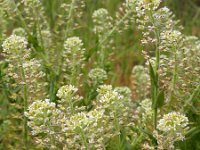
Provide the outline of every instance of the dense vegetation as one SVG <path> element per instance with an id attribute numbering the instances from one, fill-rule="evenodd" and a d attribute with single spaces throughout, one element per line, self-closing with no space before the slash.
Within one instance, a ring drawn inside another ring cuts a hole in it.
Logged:
<path id="1" fill-rule="evenodd" d="M 177 149 L 186 150 L 200 150 L 200 63 L 200 28 L 200 3 L 196 0 L 168 0 L 164 1 L 158 0 L 55 0 L 0 0 L 0 113 L 0 149 L 5 150 L 103 150 L 155 150 L 173 150 Z"/>

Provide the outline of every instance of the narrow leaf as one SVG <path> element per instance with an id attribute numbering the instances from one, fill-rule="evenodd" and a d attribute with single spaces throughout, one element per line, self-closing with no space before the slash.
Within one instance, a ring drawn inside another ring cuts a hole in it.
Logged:
<path id="1" fill-rule="evenodd" d="M 158 95 L 158 96 L 155 103 L 154 104 L 153 108 L 161 108 L 163 106 L 164 102 L 164 93 L 162 90 Z"/>
<path id="2" fill-rule="evenodd" d="M 149 69 L 151 81 L 154 85 L 155 86 L 157 87 L 157 80 L 156 75 L 152 66 L 149 60 Z"/>

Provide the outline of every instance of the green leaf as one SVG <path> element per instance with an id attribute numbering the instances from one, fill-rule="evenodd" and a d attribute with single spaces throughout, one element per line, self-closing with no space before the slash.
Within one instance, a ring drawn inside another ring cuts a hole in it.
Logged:
<path id="1" fill-rule="evenodd" d="M 153 108 L 161 108 L 163 106 L 164 102 L 164 91 L 161 91 L 158 95 L 158 96 L 155 103 L 154 104 Z"/>
<path id="2" fill-rule="evenodd" d="M 157 94 L 157 82 L 158 78 L 157 80 L 156 75 L 152 66 L 149 60 L 149 70 L 151 82 L 151 89 L 152 103 L 152 108 L 153 108 L 156 102 Z"/>
<path id="3" fill-rule="evenodd" d="M 200 128 L 198 127 L 193 127 L 193 128 L 189 130 L 186 134 L 187 139 L 191 138 L 200 132 Z"/>
<path id="4" fill-rule="evenodd" d="M 153 68 L 149 60 L 149 69 L 151 81 L 156 88 L 157 86 L 157 80 L 156 73 L 155 73 Z"/>
<path id="5" fill-rule="evenodd" d="M 188 106 L 192 106 L 190 105 L 193 104 L 199 99 L 200 93 L 200 85 L 196 87 L 196 90 L 195 88 L 193 92 L 187 101 L 186 100 L 185 104 L 183 108 L 186 110 L 184 111 L 188 111 Z"/>

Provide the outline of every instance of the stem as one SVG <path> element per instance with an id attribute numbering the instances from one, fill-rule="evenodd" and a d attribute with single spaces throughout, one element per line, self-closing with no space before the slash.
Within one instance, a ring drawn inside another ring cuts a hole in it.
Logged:
<path id="1" fill-rule="evenodd" d="M 101 47 L 102 43 L 103 45 L 105 41 L 117 30 L 119 25 L 123 23 L 126 18 L 130 15 L 131 11 L 128 11 L 122 18 L 121 20 L 117 22 L 117 23 L 107 35 L 103 37 L 97 45 L 97 47 Z M 101 52 L 100 50 L 100 59 L 99 57 L 100 65 L 103 69 L 104 67 L 104 61 L 106 56 L 104 55 L 106 55 L 105 50 L 104 48 L 100 48 Z"/>
<path id="2" fill-rule="evenodd" d="M 152 23 L 155 28 L 154 35 L 155 33 L 156 39 L 156 57 L 155 72 L 156 78 L 158 85 L 154 86 L 154 90 L 153 88 L 154 93 L 153 98 L 153 102 L 155 102 L 157 98 L 159 90 L 159 77 L 158 72 L 160 64 L 160 49 L 159 51 L 160 38 L 159 31 L 156 26 L 155 23 L 156 22 L 153 16 L 152 10 L 150 10 L 150 15 L 152 22 Z M 157 125 L 157 107 L 155 107 L 153 111 L 153 118 L 154 128 L 156 131 Z"/>
<path id="3" fill-rule="evenodd" d="M 175 89 L 176 84 L 177 72 L 178 67 L 177 64 L 177 59 L 176 48 L 175 45 L 173 49 L 174 51 L 174 64 L 175 62 L 174 67 L 173 74 L 171 86 L 170 92 L 170 96 L 169 101 L 170 99 L 169 104 L 169 108 L 171 109 L 172 108 L 173 94 L 172 94 Z"/>
<path id="4" fill-rule="evenodd" d="M 153 111 L 153 117 L 154 127 L 155 131 L 157 128 L 157 109 L 156 107 Z"/>
<path id="5" fill-rule="evenodd" d="M 115 113 L 114 122 L 115 124 L 114 125 L 117 132 L 117 133 L 120 132 L 120 126 L 119 121 L 117 115 L 118 117 L 117 113 L 118 112 Z M 121 148 L 121 142 L 120 135 L 117 135 L 117 146 L 118 150 L 121 150 L 122 146 Z"/>
<path id="6" fill-rule="evenodd" d="M 12 1 L 15 6 L 16 11 L 20 20 L 22 24 L 22 25 L 28 34 L 29 35 L 31 35 L 25 21 L 20 10 L 18 8 L 14 0 L 12 0 Z"/>
<path id="7" fill-rule="evenodd" d="M 106 37 L 100 41 L 98 45 L 99 46 L 103 44 L 111 35 L 115 32 L 120 24 L 123 23 L 124 20 L 130 15 L 131 11 L 128 11 L 123 17 L 112 29 L 107 35 L 108 36 L 104 36 Z"/>
<path id="8" fill-rule="evenodd" d="M 82 129 L 80 129 L 80 133 L 84 146 L 85 144 L 86 150 L 90 150 L 89 149 L 88 145 L 87 140 L 84 133 Z"/>
<path id="9" fill-rule="evenodd" d="M 64 41 L 69 34 L 70 28 L 72 21 L 72 16 L 74 8 L 75 2 L 77 0 L 72 0 L 70 7 L 68 18 L 66 29 L 66 31 L 64 37 Z"/>
<path id="10" fill-rule="evenodd" d="M 73 54 L 72 62 L 71 62 L 73 66 L 71 70 L 72 72 L 71 71 L 70 84 L 76 86 L 77 86 L 78 80 L 77 82 L 78 74 L 78 67 L 77 69 L 78 65 L 77 67 L 76 62 L 77 62 L 76 57 L 77 55 L 74 54 L 77 53 L 77 50 L 73 50 L 72 54 L 73 52 L 72 56 Z"/>
<path id="11" fill-rule="evenodd" d="M 160 56 L 160 52 L 157 45 L 159 44 L 156 44 L 156 73 L 155 71 L 157 79 L 157 83 L 159 84 L 159 76 L 157 72 L 159 68 Z M 157 127 L 157 107 L 155 107 L 153 111 L 153 115 L 154 129 L 158 128 Z M 154 102 L 155 102 L 157 98 L 159 88 L 158 85 L 156 86 L 154 86 L 154 98 L 153 96 Z"/>
<path id="12" fill-rule="evenodd" d="M 71 114 L 74 115 L 74 110 L 75 112 L 74 108 L 74 104 L 72 100 L 72 96 L 70 96 L 67 98 L 69 101 L 69 105 L 71 109 Z"/>
<path id="13" fill-rule="evenodd" d="M 24 113 L 27 111 L 28 106 L 28 102 L 27 89 L 27 85 L 25 77 L 25 72 L 23 66 L 22 60 L 20 60 L 21 70 L 21 74 L 24 85 L 23 88 L 23 92 L 24 106 Z M 26 116 L 24 115 L 24 143 L 27 150 L 28 148 L 28 130 L 27 121 L 28 121 Z"/>

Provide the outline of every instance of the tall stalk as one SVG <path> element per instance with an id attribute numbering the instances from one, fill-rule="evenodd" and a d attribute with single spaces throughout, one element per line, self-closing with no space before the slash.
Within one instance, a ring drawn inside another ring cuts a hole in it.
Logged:
<path id="1" fill-rule="evenodd" d="M 155 103 L 157 99 L 159 91 L 159 77 L 158 73 L 160 62 L 160 53 L 159 46 L 160 42 L 159 31 L 156 27 L 155 23 L 156 23 L 155 19 L 154 19 L 152 11 L 150 11 L 150 15 L 152 22 L 152 23 L 155 28 L 154 33 L 156 37 L 156 52 L 155 50 L 156 56 L 155 69 L 155 73 L 156 81 L 157 85 L 153 86 L 153 90 L 154 94 L 152 98 L 153 102 Z M 154 129 L 158 128 L 157 127 L 157 107 L 154 107 L 153 110 L 153 119 Z"/>
<path id="2" fill-rule="evenodd" d="M 67 37 L 68 35 L 69 37 L 69 33 L 71 28 L 70 28 L 73 21 L 72 18 L 74 10 L 76 0 L 72 0 L 71 5 L 70 3 L 70 8 L 69 12 L 68 19 L 66 27 L 65 35 L 64 36 L 64 41 Z"/>
<path id="3" fill-rule="evenodd" d="M 173 96 L 173 92 L 175 89 L 176 84 L 177 72 L 178 67 L 177 64 L 177 52 L 176 54 L 177 49 L 174 45 L 173 49 L 174 51 L 173 50 L 174 54 L 174 68 L 172 78 L 171 87 L 170 91 L 169 106 L 170 110 L 172 107 Z"/>
<path id="4" fill-rule="evenodd" d="M 25 76 L 25 72 L 23 66 L 22 60 L 20 60 L 21 70 L 20 68 L 22 80 L 24 85 L 23 86 L 23 91 L 24 107 L 24 113 L 27 111 L 28 105 L 28 100 L 27 85 Z M 27 121 L 28 121 L 26 116 L 24 115 L 24 126 L 23 124 L 24 128 L 24 144 L 26 149 L 28 149 L 28 128 Z"/>

